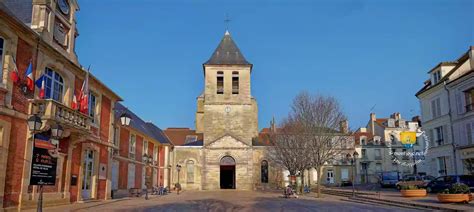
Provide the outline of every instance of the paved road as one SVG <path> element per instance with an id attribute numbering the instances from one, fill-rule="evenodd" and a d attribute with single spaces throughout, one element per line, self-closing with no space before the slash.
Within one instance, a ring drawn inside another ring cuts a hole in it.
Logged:
<path id="1" fill-rule="evenodd" d="M 335 211 L 339 212 L 346 211 L 409 211 L 408 209 L 374 205 L 354 203 L 343 200 L 345 198 L 327 195 L 320 199 L 305 196 L 297 199 L 287 199 L 279 197 L 281 194 L 269 192 L 265 193 L 261 192 L 243 191 L 198 191 L 194 192 L 188 191 L 179 195 L 173 194 L 160 197 L 153 196 L 150 200 L 146 200 L 139 198 L 124 199 L 116 201 L 74 204 L 69 206 L 65 206 L 52 208 L 46 208 L 45 211 L 148 211 L 180 211 L 254 211 L 296 211 L 300 212 L 309 211 Z"/>

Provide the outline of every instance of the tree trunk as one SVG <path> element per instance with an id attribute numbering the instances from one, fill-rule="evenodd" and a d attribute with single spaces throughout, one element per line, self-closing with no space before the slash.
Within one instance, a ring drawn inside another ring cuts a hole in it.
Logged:
<path id="1" fill-rule="evenodd" d="M 317 182 L 318 180 L 317 187 L 317 198 L 318 198 L 322 197 L 321 192 L 321 185 L 323 181 L 323 166 L 318 166 L 317 169 L 318 178 Z"/>
<path id="2" fill-rule="evenodd" d="M 305 184 L 304 181 L 305 177 L 304 179 L 304 170 L 299 172 L 302 174 L 301 175 L 301 185 L 299 189 L 301 194 L 305 194 L 304 193 L 303 189 Z"/>

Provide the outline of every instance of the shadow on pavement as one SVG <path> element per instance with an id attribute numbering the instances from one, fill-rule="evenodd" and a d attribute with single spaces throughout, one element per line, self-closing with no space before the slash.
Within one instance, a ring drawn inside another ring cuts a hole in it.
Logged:
<path id="1" fill-rule="evenodd" d="M 205 199 L 201 200 L 190 200 L 183 202 L 179 202 L 159 205 L 157 206 L 148 206 L 150 207 L 144 206 L 138 209 L 134 209 L 134 211 L 142 211 L 146 212 L 151 211 L 164 211 L 168 212 L 179 211 L 213 211 L 211 212 L 218 211 L 238 211 L 244 208 L 243 207 L 232 203 L 220 200 L 212 199 Z M 130 211 L 128 210 L 118 210 L 121 211 Z"/>

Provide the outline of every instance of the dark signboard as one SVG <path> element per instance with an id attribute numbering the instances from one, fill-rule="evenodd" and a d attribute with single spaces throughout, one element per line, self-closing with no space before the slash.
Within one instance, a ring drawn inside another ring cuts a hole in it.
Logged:
<path id="1" fill-rule="evenodd" d="M 55 185 L 56 175 L 57 159 L 51 156 L 49 152 L 50 150 L 54 150 L 55 146 L 50 143 L 48 137 L 44 136 L 38 135 L 34 143 L 33 154 L 32 159 L 30 181 L 30 185 Z"/>

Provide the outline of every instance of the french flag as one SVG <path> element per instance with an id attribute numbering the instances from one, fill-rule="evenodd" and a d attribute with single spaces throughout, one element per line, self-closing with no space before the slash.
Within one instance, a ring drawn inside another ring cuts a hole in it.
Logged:
<path id="1" fill-rule="evenodd" d="M 34 89 L 34 83 L 33 72 L 32 63 L 31 60 L 26 71 L 26 82 L 27 88 L 31 91 L 35 90 Z"/>
<path id="2" fill-rule="evenodd" d="M 89 67 L 85 79 L 82 86 L 79 100 L 80 102 L 79 108 L 80 112 L 87 114 L 88 112 L 88 107 L 89 89 L 89 71 L 90 65 Z"/>
<path id="3" fill-rule="evenodd" d="M 35 81 L 36 86 L 39 88 L 40 88 L 39 93 L 39 97 L 40 99 L 44 99 L 45 97 L 45 77 L 46 76 L 42 75 Z"/>

